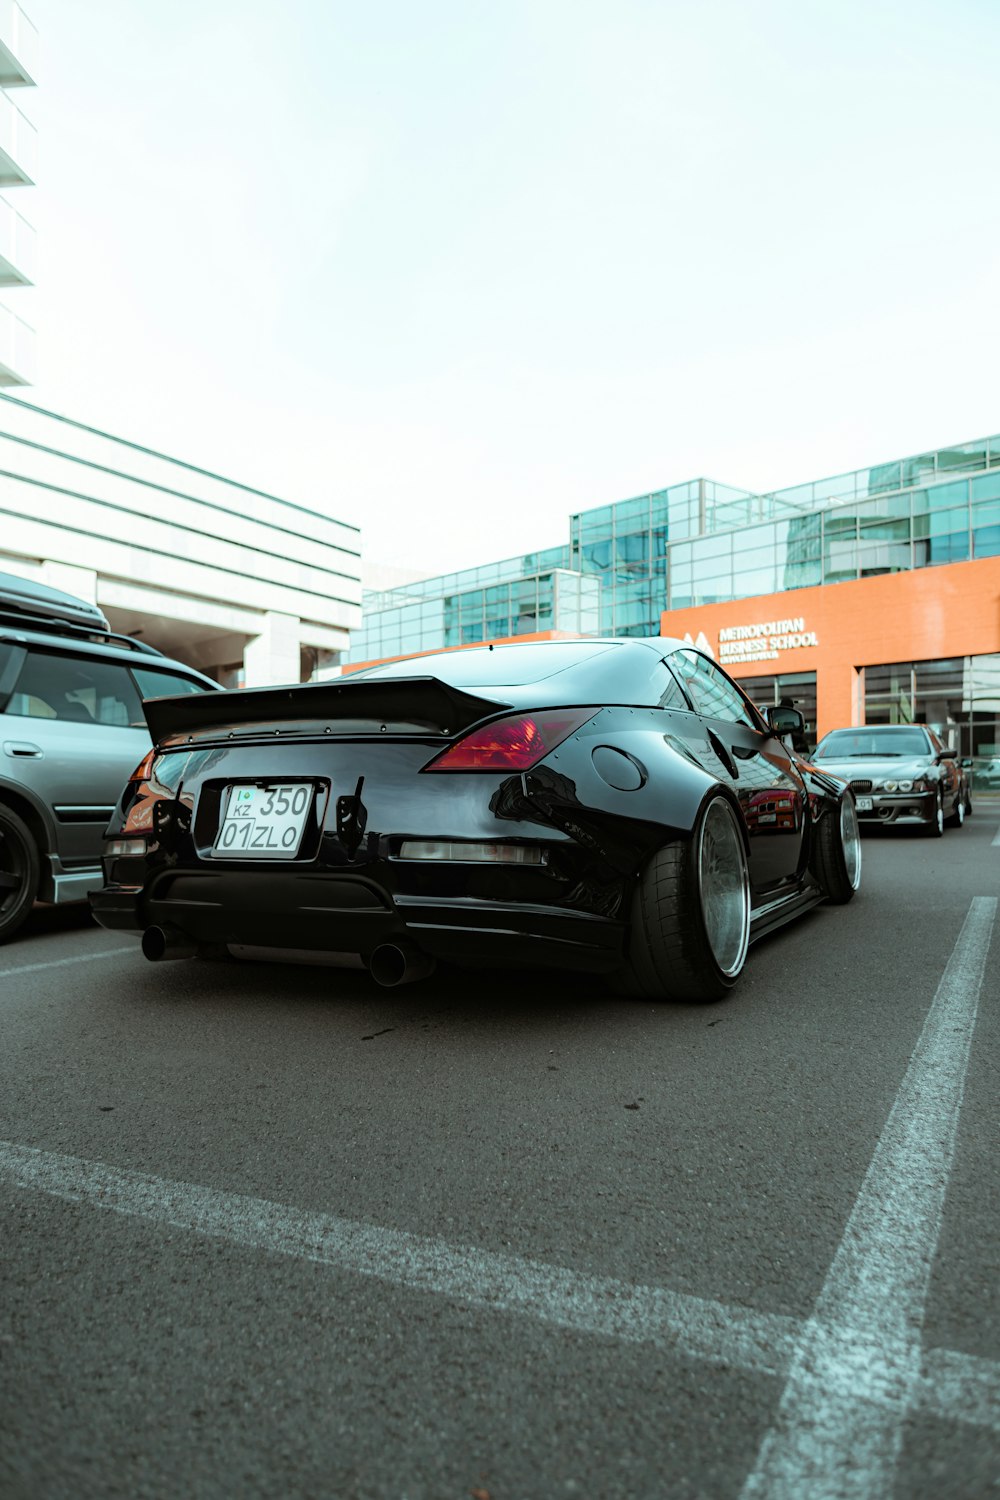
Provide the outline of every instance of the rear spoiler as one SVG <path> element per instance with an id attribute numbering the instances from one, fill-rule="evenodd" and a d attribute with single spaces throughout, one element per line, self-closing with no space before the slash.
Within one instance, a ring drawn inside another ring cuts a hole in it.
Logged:
<path id="1" fill-rule="evenodd" d="M 440 735 L 455 734 L 483 718 L 512 707 L 508 702 L 479 698 L 430 676 L 395 679 L 332 681 L 280 687 L 246 689 L 146 699 L 142 706 L 154 745 L 184 739 L 256 737 L 265 732 L 300 733 L 407 733 Z"/>

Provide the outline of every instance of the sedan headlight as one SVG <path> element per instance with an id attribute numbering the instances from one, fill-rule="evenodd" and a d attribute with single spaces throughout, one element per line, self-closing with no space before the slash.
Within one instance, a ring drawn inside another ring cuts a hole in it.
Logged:
<path id="1" fill-rule="evenodd" d="M 913 790 L 914 786 L 914 781 L 910 779 L 906 779 L 898 781 L 898 789 L 902 792 L 909 792 Z"/>
<path id="2" fill-rule="evenodd" d="M 893 779 L 887 779 L 882 783 L 883 789 L 889 792 L 893 792 L 897 790 L 898 782 Z"/>

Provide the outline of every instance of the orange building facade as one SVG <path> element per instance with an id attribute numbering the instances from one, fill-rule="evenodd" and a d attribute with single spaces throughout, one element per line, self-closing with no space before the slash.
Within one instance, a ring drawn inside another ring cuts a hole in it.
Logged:
<path id="1" fill-rule="evenodd" d="M 968 755 L 1000 754 L 1000 559 L 991 557 L 662 612 L 661 633 L 690 638 L 746 687 L 755 701 L 779 701 L 785 695 L 815 714 L 815 739 L 836 727 L 872 722 L 912 721 L 937 722 Z"/>

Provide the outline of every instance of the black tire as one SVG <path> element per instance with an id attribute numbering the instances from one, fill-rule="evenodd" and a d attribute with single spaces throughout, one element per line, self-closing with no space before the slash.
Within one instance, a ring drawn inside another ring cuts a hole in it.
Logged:
<path id="1" fill-rule="evenodd" d="M 40 861 L 37 847 L 30 831 L 20 817 L 5 805 L 0 804 L 0 945 L 12 938 L 30 914 L 38 890 L 40 878 Z"/>
<path id="2" fill-rule="evenodd" d="M 816 825 L 810 863 L 811 871 L 821 887 L 827 900 L 834 904 L 845 904 L 852 899 L 860 885 L 861 873 L 861 844 L 854 799 L 850 792 L 844 792 L 835 811 L 828 809 Z"/>
<path id="3" fill-rule="evenodd" d="M 704 1003 L 722 999 L 734 987 L 745 960 L 749 936 L 750 886 L 742 822 L 727 798 L 716 792 L 705 801 L 690 838 L 665 845 L 652 856 L 639 875 L 632 897 L 628 960 L 617 987 L 623 992 L 656 1001 Z"/>
<path id="4" fill-rule="evenodd" d="M 953 811 L 945 820 L 947 828 L 960 828 L 964 826 L 965 817 L 968 810 L 966 795 L 962 792 L 955 803 Z"/>
<path id="5" fill-rule="evenodd" d="M 942 792 L 939 786 L 935 806 L 935 816 L 925 827 L 924 832 L 927 837 L 938 838 L 943 836 L 945 821 Z"/>

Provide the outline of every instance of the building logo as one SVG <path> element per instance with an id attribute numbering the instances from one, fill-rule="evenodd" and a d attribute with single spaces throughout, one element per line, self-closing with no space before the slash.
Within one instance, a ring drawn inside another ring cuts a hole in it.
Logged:
<path id="1" fill-rule="evenodd" d="M 783 652 L 819 645 L 817 633 L 806 629 L 804 616 L 723 628 L 719 632 L 719 661 L 724 664 L 777 660 Z"/>
<path id="2" fill-rule="evenodd" d="M 715 660 L 717 655 L 713 650 L 704 632 L 699 630 L 697 638 L 693 639 L 690 632 L 685 632 L 683 639 L 686 644 L 690 645 Z"/>

